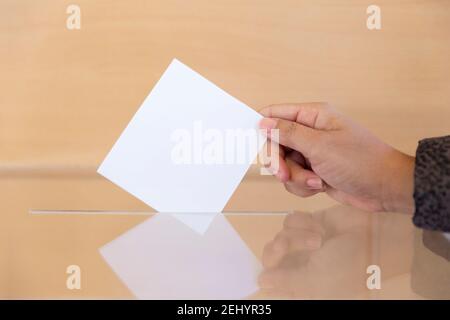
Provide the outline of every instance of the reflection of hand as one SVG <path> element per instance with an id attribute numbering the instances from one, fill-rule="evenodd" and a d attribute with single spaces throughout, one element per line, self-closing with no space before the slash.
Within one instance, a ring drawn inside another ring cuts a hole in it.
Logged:
<path id="1" fill-rule="evenodd" d="M 367 292 L 366 282 L 368 275 L 366 271 L 367 267 L 373 263 L 371 255 L 371 220 L 374 216 L 348 207 L 342 206 L 313 214 L 301 213 L 290 214 L 286 217 L 283 228 L 271 242 L 264 247 L 263 258 L 264 270 L 259 279 L 261 288 L 272 294 L 300 298 L 344 298 L 353 297 Z M 384 234 L 389 245 L 389 252 L 385 252 L 387 258 L 382 262 L 383 274 L 384 278 L 407 271 L 408 267 L 407 246 L 409 239 L 397 220 L 392 235 Z M 392 261 L 392 253 L 396 254 L 398 249 L 404 256 L 397 254 L 397 258 L 405 261 Z M 393 247 L 391 241 L 398 236 L 404 237 L 404 241 L 400 240 Z M 403 220 L 405 225 L 410 225 L 409 219 Z M 385 224 L 393 224 L 391 220 Z"/>
<path id="2" fill-rule="evenodd" d="M 305 103 L 301 104 L 287 104 L 270 106 L 260 111 L 265 117 L 260 123 L 260 127 L 267 130 L 269 137 L 280 144 L 279 167 L 273 169 L 288 191 L 304 198 L 323 191 L 338 201 L 364 210 L 375 211 L 392 211 L 412 213 L 414 204 L 412 195 L 413 183 L 414 158 L 397 151 L 374 136 L 366 129 L 340 114 L 325 103 Z M 271 134 L 271 129 L 278 129 L 279 138 Z"/>

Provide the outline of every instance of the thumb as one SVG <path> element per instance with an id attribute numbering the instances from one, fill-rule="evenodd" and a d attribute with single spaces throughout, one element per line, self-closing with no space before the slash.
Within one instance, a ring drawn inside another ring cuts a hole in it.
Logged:
<path id="1" fill-rule="evenodd" d="M 320 143 L 320 131 L 311 128 L 295 122 L 276 118 L 263 118 L 260 122 L 260 128 L 264 130 L 270 139 L 282 145 L 298 151 L 307 157 L 310 156 L 312 148 Z"/>

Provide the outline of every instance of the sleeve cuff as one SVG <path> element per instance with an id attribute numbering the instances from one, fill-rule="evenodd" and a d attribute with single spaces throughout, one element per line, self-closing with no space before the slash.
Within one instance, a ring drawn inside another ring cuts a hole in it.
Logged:
<path id="1" fill-rule="evenodd" d="M 417 149 L 414 179 L 414 190 L 415 212 L 413 219 L 414 224 L 420 228 L 432 230 L 437 230 L 446 232 L 450 231 L 450 135 L 445 137 L 431 138 L 421 140 Z"/>

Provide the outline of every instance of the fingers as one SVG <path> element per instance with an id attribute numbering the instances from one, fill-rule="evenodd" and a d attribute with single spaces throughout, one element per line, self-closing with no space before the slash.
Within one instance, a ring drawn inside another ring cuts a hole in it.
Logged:
<path id="1" fill-rule="evenodd" d="M 310 288 L 310 284 L 308 281 L 310 255 L 321 247 L 325 232 L 318 222 L 315 220 L 311 214 L 303 213 L 295 213 L 287 216 L 284 222 L 284 228 L 264 249 L 262 262 L 265 268 L 264 272 L 260 276 L 258 280 L 260 287 L 271 292 L 283 292 L 299 294 L 306 294 Z"/>
<path id="2" fill-rule="evenodd" d="M 287 158 L 291 159 L 301 167 L 305 167 L 308 163 L 301 153 L 294 150 L 286 151 L 285 148 L 271 141 L 267 143 L 261 152 L 259 158 L 264 166 L 269 172 L 271 174 L 275 176 L 280 182 L 285 183 L 290 179 L 290 170 L 286 161 L 286 157 Z M 286 156 L 286 152 L 290 153 Z"/>
<path id="3" fill-rule="evenodd" d="M 260 110 L 260 112 L 264 117 L 273 118 L 278 118 L 298 123 L 311 128 L 322 130 L 328 130 L 333 129 L 333 125 L 337 124 L 335 120 L 337 114 L 335 110 L 326 103 L 322 102 L 314 102 L 310 103 L 284 104 L 271 105 Z"/>
<path id="4" fill-rule="evenodd" d="M 296 151 L 291 151 L 288 155 L 287 157 L 294 161 L 302 167 L 305 168 L 308 166 L 308 162 L 300 152 Z"/>
<path id="5" fill-rule="evenodd" d="M 320 138 L 321 132 L 296 122 L 277 118 L 263 118 L 260 122 L 260 126 L 271 140 L 276 142 L 282 145 L 298 151 L 308 157 L 311 155 L 313 148 L 320 145 Z"/>
<path id="6" fill-rule="evenodd" d="M 295 161 L 288 157 L 286 159 L 286 164 L 289 170 L 290 174 L 290 179 L 284 183 L 285 188 L 290 192 L 299 196 L 303 197 L 307 197 L 316 194 L 325 190 L 325 185 L 320 177 L 316 175 L 313 171 L 305 169 L 301 166 Z"/>
<path id="7" fill-rule="evenodd" d="M 266 130 L 269 138 L 283 145 L 301 152 L 308 158 L 312 152 L 312 148 L 319 146 L 320 149 L 321 140 L 324 136 L 322 131 L 336 130 L 342 127 L 341 118 L 335 110 L 326 103 L 321 102 L 311 103 L 285 104 L 273 105 L 263 108 L 260 112 L 265 118 L 260 121 L 260 128 Z M 278 131 L 278 137 L 275 135 Z"/>
<path id="8" fill-rule="evenodd" d="M 269 168 L 271 173 L 276 175 L 279 180 L 284 183 L 285 188 L 290 192 L 299 196 L 306 197 L 311 196 L 317 193 L 325 190 L 325 185 L 321 178 L 312 171 L 304 168 L 306 164 L 306 160 L 301 153 L 294 151 L 285 157 L 284 149 L 276 147 L 276 149 L 272 143 L 267 145 L 268 152 L 270 155 L 268 160 L 264 159 L 264 165 Z M 273 163 L 273 159 L 278 160 L 276 164 Z"/>
<path id="9" fill-rule="evenodd" d="M 275 238 L 264 247 L 262 258 L 262 263 L 265 268 L 272 268 L 279 265 L 287 256 L 294 252 L 306 251 L 306 252 L 319 249 L 322 245 L 323 239 L 325 232 L 318 222 L 315 221 L 310 214 L 302 213 L 289 214 L 285 219 L 283 230 L 277 234 Z"/>
<path id="10" fill-rule="evenodd" d="M 284 220 L 283 225 L 284 229 L 307 230 L 319 234 L 323 236 L 325 235 L 325 230 L 321 223 L 314 219 L 312 215 L 307 213 L 297 212 L 287 215 Z"/>
<path id="11" fill-rule="evenodd" d="M 262 262 L 263 266 L 269 269 L 277 266 L 292 253 L 297 252 L 307 252 L 320 249 L 322 245 L 322 234 L 313 231 L 289 229 L 285 229 L 276 236 L 276 238 L 266 245 L 263 251 Z M 288 263 L 288 260 L 283 262 Z"/>
<path id="12" fill-rule="evenodd" d="M 269 289 L 276 288 L 288 288 L 289 284 L 295 277 L 295 269 L 287 268 L 276 268 L 278 269 L 264 271 L 260 276 L 258 280 L 259 284 L 261 288 Z"/>
<path id="13" fill-rule="evenodd" d="M 288 243 L 288 248 L 289 252 L 303 251 L 308 250 L 316 250 L 321 248 L 322 242 L 322 236 L 320 233 L 303 229 L 284 229 L 280 234 L 280 238 L 284 238 L 286 243 Z M 277 245 L 277 243 L 274 244 Z"/>
<path id="14" fill-rule="evenodd" d="M 266 245 L 263 250 L 262 263 L 265 268 L 272 268 L 279 264 L 279 263 L 288 252 L 289 246 L 288 239 L 285 237 L 279 237 L 277 234 L 277 237 Z"/>
<path id="15" fill-rule="evenodd" d="M 275 290 L 277 292 L 283 292 L 296 295 L 304 295 L 306 299 L 309 294 L 310 290 L 310 285 L 308 277 L 308 270 L 307 266 L 299 266 L 292 268 L 278 268 L 270 270 L 266 270 L 259 276 L 258 280 L 259 286 L 263 289 Z"/>
<path id="16" fill-rule="evenodd" d="M 272 174 L 276 176 L 279 181 L 283 183 L 289 180 L 290 177 L 290 173 L 285 160 L 285 155 L 284 148 L 277 144 L 269 140 L 266 145 L 265 150 L 263 150 L 261 154 L 261 158 L 263 162 L 264 167 Z"/>

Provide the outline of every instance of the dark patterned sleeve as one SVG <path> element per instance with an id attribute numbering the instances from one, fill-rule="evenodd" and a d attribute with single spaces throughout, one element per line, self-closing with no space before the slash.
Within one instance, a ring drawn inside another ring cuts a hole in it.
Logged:
<path id="1" fill-rule="evenodd" d="M 450 231 L 450 135 L 445 137 L 431 138 L 421 140 L 417 149 L 416 155 L 415 174 L 414 178 L 415 182 L 414 191 L 415 211 L 413 222 L 417 227 L 432 230 L 437 230 L 446 232 Z"/>

